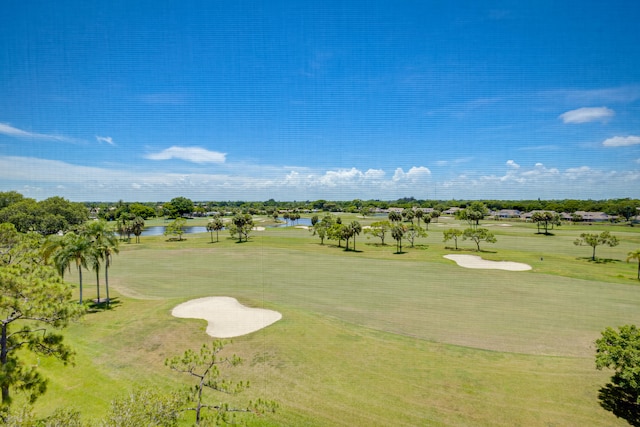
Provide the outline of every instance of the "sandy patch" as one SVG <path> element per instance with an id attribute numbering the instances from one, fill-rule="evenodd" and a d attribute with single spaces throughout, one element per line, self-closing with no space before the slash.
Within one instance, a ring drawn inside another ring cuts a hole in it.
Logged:
<path id="1" fill-rule="evenodd" d="M 301 229 L 308 230 L 309 228 L 308 226 L 304 226 L 300 225 L 301 226 L 295 226 L 296 229 Z"/>
<path id="2" fill-rule="evenodd" d="M 259 226 L 258 227 L 254 227 L 253 226 L 252 231 L 265 231 L 265 227 Z"/>
<path id="3" fill-rule="evenodd" d="M 190 318 L 203 319 L 209 322 L 205 333 L 216 338 L 228 338 L 240 336 L 254 332 L 272 324 L 281 319 L 282 315 L 278 312 L 265 309 L 247 307 L 239 303 L 234 297 L 206 297 L 188 301 L 177 306 L 172 311 L 172 316 L 180 318 Z"/>
<path id="4" fill-rule="evenodd" d="M 452 260 L 462 267 L 476 269 L 496 269 L 512 271 L 525 271 L 530 270 L 533 268 L 527 264 L 507 261 L 497 261 L 483 260 L 480 256 L 470 255 L 460 255 L 453 254 L 449 255 L 445 255 L 444 258 Z"/>

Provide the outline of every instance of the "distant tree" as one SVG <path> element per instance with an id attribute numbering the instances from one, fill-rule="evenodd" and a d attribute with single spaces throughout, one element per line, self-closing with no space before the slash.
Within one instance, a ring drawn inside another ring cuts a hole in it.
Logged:
<path id="1" fill-rule="evenodd" d="M 480 202 L 473 202 L 470 206 L 465 209 L 462 209 L 456 212 L 456 218 L 460 220 L 467 221 L 470 227 L 475 229 L 479 227 L 479 223 L 489 212 L 488 208 L 484 204 Z"/>
<path id="2" fill-rule="evenodd" d="M 425 214 L 423 219 L 425 224 L 425 229 L 428 230 L 428 227 L 432 219 L 431 214 Z"/>
<path id="3" fill-rule="evenodd" d="M 411 224 L 405 227 L 405 231 L 402 237 L 409 242 L 412 248 L 414 247 L 415 239 L 419 237 L 427 237 L 427 233 L 423 228 L 418 226 L 414 224 Z"/>
<path id="4" fill-rule="evenodd" d="M 392 226 L 390 222 L 386 220 L 382 221 L 378 221 L 371 223 L 370 228 L 365 229 L 365 233 L 373 235 L 373 236 L 381 239 L 381 244 L 385 246 L 385 239 L 386 233 L 390 231 Z"/>
<path id="5" fill-rule="evenodd" d="M 413 209 L 405 208 L 402 212 L 401 214 L 404 220 L 412 223 L 415 216 L 415 213 Z"/>
<path id="6" fill-rule="evenodd" d="M 340 217 L 337 217 L 336 220 L 327 231 L 327 238 L 330 240 L 338 240 L 338 247 L 341 247 L 341 241 L 344 240 L 345 234 L 345 229 L 344 231 L 345 226 L 341 222 L 337 222 Z"/>
<path id="7" fill-rule="evenodd" d="M 626 260 L 628 262 L 632 260 L 636 260 L 638 263 L 638 280 L 640 280 L 640 249 L 637 249 L 634 251 L 629 252 L 627 257 Z"/>
<path id="8" fill-rule="evenodd" d="M 457 245 L 459 237 L 463 235 L 463 231 L 462 231 L 458 229 L 452 229 L 454 228 L 446 230 L 445 230 L 443 234 L 443 241 L 446 242 L 450 240 L 453 240 L 455 245 L 455 250 L 459 250 Z"/>
<path id="9" fill-rule="evenodd" d="M 596 260 L 596 247 L 600 245 L 607 245 L 611 247 L 617 246 L 619 244 L 619 240 L 615 236 L 611 235 L 608 231 L 605 231 L 599 234 L 582 233 L 579 238 L 574 241 L 574 244 L 578 246 L 591 246 L 593 250 L 591 259 L 594 261 Z"/>
<path id="10" fill-rule="evenodd" d="M 310 222 L 312 227 L 316 225 L 319 221 L 319 219 L 318 215 L 314 215 L 313 217 L 312 215 Z"/>
<path id="11" fill-rule="evenodd" d="M 329 236 L 329 231 L 335 223 L 335 219 L 332 214 L 328 214 L 323 217 L 321 221 L 317 222 L 312 226 L 311 230 L 313 234 L 318 236 L 321 240 L 321 245 L 325 244 L 324 243 L 324 239 Z"/>
<path id="12" fill-rule="evenodd" d="M 425 216 L 425 211 L 420 208 L 418 208 L 414 210 L 414 217 L 415 217 L 417 221 L 417 225 L 420 226 L 420 222 Z"/>
<path id="13" fill-rule="evenodd" d="M 477 247 L 477 251 L 480 251 L 480 243 L 484 241 L 488 243 L 495 243 L 497 240 L 493 234 L 488 229 L 484 228 L 469 228 L 463 231 L 463 240 L 471 240 L 475 243 Z"/>
<path id="14" fill-rule="evenodd" d="M 184 233 L 184 227 L 186 224 L 186 218 L 177 218 L 166 226 L 164 234 L 166 236 L 178 236 L 178 240 L 182 242 L 182 236 Z"/>
<path id="15" fill-rule="evenodd" d="M 400 212 L 393 210 L 388 213 L 389 222 L 390 221 L 393 223 L 401 222 L 402 220 L 402 215 Z"/>
<path id="16" fill-rule="evenodd" d="M 211 235 L 211 242 L 213 242 L 213 231 L 217 232 L 216 233 L 216 242 L 220 241 L 219 240 L 219 234 L 218 236 L 219 231 L 223 229 L 224 227 L 224 223 L 222 219 L 219 215 L 217 215 L 212 218 L 207 224 L 207 230 L 210 231 Z"/>
<path id="17" fill-rule="evenodd" d="M 618 331 L 608 327 L 602 332 L 602 337 L 596 340 L 596 354 L 595 363 L 598 370 L 606 368 L 614 370 L 614 374 L 611 378 L 611 382 L 599 390 L 600 405 L 606 410 L 611 412 L 618 417 L 624 419 L 633 426 L 640 426 L 640 332 L 635 325 L 625 325 L 620 327 Z"/>
<path id="18" fill-rule="evenodd" d="M 248 242 L 249 235 L 253 228 L 254 224 L 251 214 L 236 214 L 232 219 L 231 223 L 228 228 L 231 235 L 234 236 L 238 235 L 238 242 L 242 242 L 243 237 Z"/>
<path id="19" fill-rule="evenodd" d="M 145 221 L 142 216 L 137 216 L 130 222 L 129 226 L 131 231 L 136 237 L 136 243 L 140 243 L 140 236 L 144 230 L 145 225 Z"/>
<path id="20" fill-rule="evenodd" d="M 80 317 L 84 312 L 83 306 L 71 302 L 72 293 L 70 285 L 65 283 L 55 269 L 43 261 L 39 237 L 32 234 L 23 236 L 8 250 L 13 256 L 3 258 L 0 264 L 0 383 L 2 409 L 6 411 L 11 403 L 11 390 L 26 392 L 29 401 L 33 402 L 46 391 L 47 380 L 36 370 L 38 365 L 33 363 L 34 357 L 49 356 L 59 359 L 65 364 L 72 361 L 73 352 L 64 344 L 62 335 L 54 332 L 67 326 L 69 322 Z M 30 354 L 35 355 L 32 360 Z"/>
<path id="21" fill-rule="evenodd" d="M 404 235 L 405 229 L 405 227 L 401 224 L 397 224 L 392 227 L 391 232 L 392 237 L 396 240 L 396 253 L 402 253 L 402 240 Z"/>
<path id="22" fill-rule="evenodd" d="M 206 389 L 232 395 L 239 393 L 249 387 L 249 382 L 234 382 L 223 378 L 221 369 L 223 366 L 234 367 L 241 364 L 242 360 L 235 355 L 223 357 L 220 355 L 226 343 L 216 339 L 211 345 L 203 345 L 199 352 L 188 350 L 182 355 L 165 360 L 165 365 L 177 372 L 186 374 L 194 378 L 197 383 L 193 390 L 192 400 L 196 407 L 186 408 L 195 411 L 196 415 L 195 425 L 199 425 L 203 418 L 203 409 L 213 410 L 215 414 L 215 423 L 226 423 L 235 424 L 235 420 L 230 419 L 230 413 L 255 413 L 274 412 L 277 406 L 274 402 L 269 402 L 261 400 L 241 408 L 233 407 L 225 403 L 207 404 L 204 394 Z"/>
<path id="23" fill-rule="evenodd" d="M 632 218 L 639 215 L 638 206 L 639 206 L 636 201 L 630 200 L 625 200 L 617 204 L 615 208 L 613 213 L 617 214 L 623 217 L 628 222 L 630 222 Z"/>
<path id="24" fill-rule="evenodd" d="M 540 211 L 533 213 L 531 220 L 536 223 L 538 230 L 538 234 L 540 234 L 540 227 L 542 226 L 544 229 L 544 234 L 546 235 L 550 234 L 548 230 L 550 225 L 552 230 L 554 226 L 561 226 L 561 218 L 559 214 L 553 212 L 547 211 Z"/>
<path id="25" fill-rule="evenodd" d="M 156 216 L 156 212 L 154 208 L 144 205 L 140 203 L 132 203 L 129 208 L 129 212 L 135 217 L 140 217 L 145 220 L 152 218 Z"/>
<path id="26" fill-rule="evenodd" d="M 439 210 L 435 209 L 430 213 L 430 217 L 435 220 L 436 224 L 438 221 L 438 219 L 441 214 L 441 212 Z"/>
<path id="27" fill-rule="evenodd" d="M 194 210 L 194 206 L 193 202 L 189 199 L 184 197 L 176 197 L 171 200 L 165 207 L 168 211 L 168 216 L 171 218 L 177 218 L 184 215 L 190 215 Z"/>

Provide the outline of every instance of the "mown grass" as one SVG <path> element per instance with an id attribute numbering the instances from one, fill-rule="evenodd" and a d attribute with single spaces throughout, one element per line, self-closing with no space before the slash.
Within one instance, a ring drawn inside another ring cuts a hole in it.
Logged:
<path id="1" fill-rule="evenodd" d="M 42 413 L 62 405 L 78 407 L 87 418 L 102 418 L 110 400 L 137 384 L 169 389 L 187 382 L 163 366 L 164 359 L 211 340 L 204 334 L 205 322 L 170 317 L 171 308 L 182 301 L 201 296 L 230 295 L 248 305 L 279 310 L 284 318 L 268 328 L 234 340 L 229 349 L 247 361 L 233 375 L 240 379 L 250 379 L 254 387 L 237 398 L 246 400 L 259 396 L 277 400 L 281 406 L 276 414 L 256 419 L 256 425 L 615 425 L 619 421 L 598 406 L 597 393 L 610 374 L 594 370 L 593 342 L 604 327 L 640 322 L 640 288 L 635 277 L 637 265 L 624 263 L 627 252 L 639 246 L 636 230 L 614 229 L 622 244 L 614 248 L 598 247 L 598 255 L 615 261 L 604 263 L 589 262 L 590 248 L 573 246 L 573 240 L 588 226 L 554 230 L 555 236 L 535 235 L 535 226 L 515 223 L 510 227 L 487 223 L 499 239 L 496 245 L 483 245 L 483 258 L 529 262 L 534 270 L 526 272 L 463 269 L 441 256 L 453 252 L 442 241 L 442 230 L 457 224 L 449 220 L 429 225 L 429 236 L 402 254 L 394 254 L 394 241 L 382 247 L 376 239 L 357 238 L 357 252 L 345 252 L 331 241 L 323 245 L 306 230 L 290 228 L 254 232 L 250 242 L 238 244 L 223 231 L 220 242 L 210 243 L 210 234 L 187 235 L 184 242 L 169 242 L 162 236 L 143 239 L 141 244 L 123 244 L 110 272 L 112 291 L 119 299 L 111 310 L 92 313 L 67 330 L 67 339 L 77 352 L 77 366 L 64 368 L 55 362 L 44 362 L 43 368 L 51 379 L 51 390 L 37 405 Z M 85 279 L 85 296 L 90 297 L 94 287 L 91 279 Z M 474 245 L 458 242 L 465 254 Z"/>

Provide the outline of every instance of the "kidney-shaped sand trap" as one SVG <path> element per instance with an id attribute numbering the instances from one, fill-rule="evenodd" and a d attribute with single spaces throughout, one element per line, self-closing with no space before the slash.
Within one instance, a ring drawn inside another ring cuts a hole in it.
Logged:
<path id="1" fill-rule="evenodd" d="M 172 311 L 172 316 L 180 318 L 194 318 L 208 320 L 208 325 L 205 333 L 216 338 L 230 338 L 245 335 L 261 329 L 274 323 L 282 318 L 281 314 L 275 311 L 264 309 L 247 307 L 239 303 L 234 297 L 206 297 L 188 301 L 177 306 Z"/>
<path id="2" fill-rule="evenodd" d="M 467 268 L 478 269 L 497 269 L 513 271 L 524 271 L 533 269 L 530 265 L 522 263 L 506 261 L 497 261 L 483 260 L 480 256 L 470 255 L 462 255 L 450 254 L 443 257 L 455 261 L 459 266 Z"/>

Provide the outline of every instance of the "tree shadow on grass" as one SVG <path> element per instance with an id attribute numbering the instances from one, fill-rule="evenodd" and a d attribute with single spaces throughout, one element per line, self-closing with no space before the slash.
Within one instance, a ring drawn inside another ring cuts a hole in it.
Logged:
<path id="1" fill-rule="evenodd" d="M 579 257 L 578 260 L 581 260 L 596 264 L 605 264 L 616 263 L 620 262 L 620 260 L 607 258 L 597 258 L 594 260 L 590 257 Z"/>
<path id="2" fill-rule="evenodd" d="M 636 427 L 640 426 L 640 406 L 637 402 L 638 397 L 638 393 L 626 388 L 610 383 L 600 389 L 598 397 L 601 405 L 604 409 L 613 413 L 616 417 L 624 419 L 631 425 Z"/>
<path id="3" fill-rule="evenodd" d="M 537 232 L 534 234 L 538 235 L 551 236 L 555 236 L 555 234 L 550 232 Z"/>
<path id="4" fill-rule="evenodd" d="M 117 297 L 109 299 L 109 304 L 107 305 L 106 298 L 101 298 L 99 302 L 97 299 L 93 299 L 89 305 L 88 304 L 87 313 L 96 313 L 104 311 L 111 310 L 118 307 L 121 303 L 119 299 Z"/>

